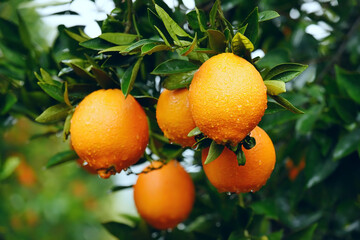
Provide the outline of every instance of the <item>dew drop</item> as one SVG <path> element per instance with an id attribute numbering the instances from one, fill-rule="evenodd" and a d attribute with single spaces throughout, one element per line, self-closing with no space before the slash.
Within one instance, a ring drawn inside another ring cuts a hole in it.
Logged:
<path id="1" fill-rule="evenodd" d="M 252 193 L 255 191 L 252 189 L 249 191 Z"/>
<path id="2" fill-rule="evenodd" d="M 230 192 L 226 192 L 226 195 L 231 196 L 232 193 Z"/>

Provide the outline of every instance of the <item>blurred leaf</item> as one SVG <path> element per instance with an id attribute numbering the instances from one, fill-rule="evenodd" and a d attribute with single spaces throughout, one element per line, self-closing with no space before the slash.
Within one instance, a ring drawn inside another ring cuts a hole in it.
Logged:
<path id="1" fill-rule="evenodd" d="M 267 199 L 269 200 L 257 201 L 259 202 L 254 202 L 249 206 L 253 209 L 254 213 L 261 215 L 264 215 L 265 217 L 277 220 L 278 218 L 278 214 L 275 202 L 271 199 Z"/>
<path id="2" fill-rule="evenodd" d="M 4 39 L 7 39 L 12 42 L 19 42 L 20 38 L 19 29 L 17 25 L 13 22 L 8 20 L 1 17 L 0 18 L 0 27 L 1 25 L 0 31 Z"/>
<path id="3" fill-rule="evenodd" d="M 330 107 L 334 107 L 336 111 L 342 120 L 349 124 L 350 124 L 356 121 L 357 113 L 358 115 L 358 110 L 357 103 L 346 97 L 346 98 L 338 96 L 329 96 Z"/>
<path id="4" fill-rule="evenodd" d="M 254 49 L 254 47 L 250 40 L 245 36 L 242 34 L 238 32 L 234 37 L 232 40 L 231 44 L 232 52 L 237 55 L 240 56 L 248 56 Z"/>
<path id="5" fill-rule="evenodd" d="M 188 87 L 190 84 L 193 78 L 194 74 L 197 70 L 193 70 L 193 71 L 183 73 L 173 74 L 170 75 L 166 78 L 165 79 L 163 83 L 164 88 L 168 89 L 169 90 L 173 90 L 181 88 Z"/>
<path id="6" fill-rule="evenodd" d="M 258 23 L 262 22 L 270 20 L 276 18 L 280 16 L 276 11 L 268 10 L 269 11 L 264 11 L 259 13 Z"/>
<path id="7" fill-rule="evenodd" d="M 353 100 L 359 104 L 360 104 L 360 73 L 355 73 L 349 72 L 343 69 L 338 66 L 335 66 L 336 78 L 338 85 L 343 87 L 348 94 Z"/>
<path id="8" fill-rule="evenodd" d="M 225 35 L 221 32 L 217 30 L 208 29 L 207 32 L 209 40 L 209 45 L 211 49 L 219 53 L 221 53 L 225 51 L 226 45 L 226 40 Z"/>
<path id="9" fill-rule="evenodd" d="M 108 232 L 119 239 L 133 239 L 133 234 L 134 228 L 122 223 L 112 222 L 107 222 L 102 224 Z"/>
<path id="10" fill-rule="evenodd" d="M 121 33 L 104 33 L 100 35 L 99 38 L 111 43 L 118 45 L 126 45 L 130 44 L 138 38 L 139 36 L 133 34 Z"/>
<path id="11" fill-rule="evenodd" d="M 120 190 L 128 189 L 133 187 L 133 185 L 128 185 L 130 186 L 115 186 L 110 189 L 111 192 L 122 191 Z"/>
<path id="12" fill-rule="evenodd" d="M 19 31 L 21 40 L 23 44 L 30 52 L 34 51 L 34 48 L 32 43 L 31 40 L 30 34 L 25 22 L 19 10 L 17 10 L 17 15 L 19 23 Z"/>
<path id="13" fill-rule="evenodd" d="M 228 240 L 248 240 L 249 238 L 250 237 L 246 237 L 244 234 L 244 230 L 236 230 L 232 232 L 229 237 Z"/>
<path id="14" fill-rule="evenodd" d="M 333 157 L 334 160 L 338 160 L 345 157 L 353 152 L 357 150 L 357 148 L 360 144 L 360 130 L 359 128 L 352 131 L 344 136 L 340 137 L 340 138 L 334 150 Z"/>
<path id="15" fill-rule="evenodd" d="M 258 21 L 259 20 L 258 7 L 256 7 L 246 18 L 242 23 L 241 26 L 243 26 L 247 25 L 247 27 L 244 33 L 244 36 L 246 36 L 252 44 L 256 44 L 255 43 L 258 37 L 258 30 L 259 26 Z"/>
<path id="16" fill-rule="evenodd" d="M 269 102 L 268 100 L 267 106 L 267 110 L 266 108 L 265 114 L 273 114 L 278 112 L 285 111 L 286 109 L 280 105 L 275 102 Z"/>
<path id="17" fill-rule="evenodd" d="M 10 176 L 13 173 L 20 163 L 20 158 L 17 156 L 13 156 L 6 158 L 5 162 L 2 166 L 0 174 L 0 180 L 3 180 Z"/>
<path id="18" fill-rule="evenodd" d="M 303 72 L 307 67 L 307 65 L 304 65 L 296 63 L 283 63 L 285 64 L 281 64 L 274 67 L 265 75 L 264 80 L 278 80 L 282 81 L 287 82 L 291 80 Z"/>
<path id="19" fill-rule="evenodd" d="M 291 235 L 288 237 L 286 238 L 289 240 L 300 240 L 309 239 L 313 239 L 313 236 L 316 229 L 318 225 L 318 223 L 315 223 L 309 227 L 296 233 Z"/>
<path id="20" fill-rule="evenodd" d="M 136 79 L 139 68 L 143 58 L 141 56 L 136 62 L 136 63 L 128 68 L 125 72 L 121 80 L 121 89 L 125 97 L 130 93 L 133 87 L 133 85 Z"/>
<path id="21" fill-rule="evenodd" d="M 9 92 L 1 99 L 0 108 L 0 115 L 3 115 L 9 112 L 14 104 L 17 102 L 17 97 L 13 93 Z"/>
<path id="22" fill-rule="evenodd" d="M 63 92 L 60 86 L 55 84 L 51 84 L 42 82 L 38 82 L 38 85 L 50 96 L 56 100 L 60 102 L 64 102 L 63 96 L 64 96 Z"/>
<path id="23" fill-rule="evenodd" d="M 294 113 L 298 114 L 302 114 L 305 113 L 294 106 L 287 100 L 284 98 L 280 96 L 278 96 L 268 95 L 272 98 L 279 104 L 285 108 L 286 109 Z"/>
<path id="24" fill-rule="evenodd" d="M 274 232 L 268 235 L 267 236 L 269 240 L 279 240 L 283 239 L 283 230 L 279 230 L 281 231 Z"/>
<path id="25" fill-rule="evenodd" d="M 190 71 L 195 70 L 199 68 L 200 67 L 188 61 L 184 60 L 174 59 L 170 59 L 158 65 L 151 73 L 151 74 L 164 76 L 172 74 L 189 72 Z"/>
<path id="26" fill-rule="evenodd" d="M 99 38 L 92 38 L 94 39 L 87 40 L 80 43 L 80 45 L 86 48 L 92 49 L 95 50 L 104 50 L 114 46 L 113 44 L 109 43 L 109 42 Z"/>
<path id="27" fill-rule="evenodd" d="M 282 93 L 286 92 L 285 82 L 281 81 L 273 80 L 265 80 L 264 83 L 267 88 L 267 93 L 271 95 L 278 95 Z"/>
<path id="28" fill-rule="evenodd" d="M 309 132 L 313 129 L 315 123 L 320 116 L 321 112 L 322 112 L 323 106 L 319 105 L 315 105 L 309 109 L 297 120 L 295 130 L 296 128 L 296 131 L 302 134 L 305 134 Z"/>
<path id="29" fill-rule="evenodd" d="M 88 40 L 89 40 L 89 39 L 82 36 L 78 34 L 72 32 L 68 29 L 64 29 L 65 33 L 73 39 L 77 41 L 78 42 L 82 42 Z"/>
<path id="30" fill-rule="evenodd" d="M 158 99 L 154 97 L 148 96 L 134 96 L 134 97 L 142 107 L 150 107 L 155 105 L 156 104 L 157 104 Z"/>
<path id="31" fill-rule="evenodd" d="M 72 108 L 66 104 L 65 103 L 62 103 L 55 105 L 48 108 L 40 115 L 35 119 L 38 122 L 43 123 L 47 123 L 60 121 L 65 120 L 69 112 Z"/>
<path id="32" fill-rule="evenodd" d="M 309 176 L 311 173 L 311 177 L 309 177 L 307 182 L 306 184 L 306 188 L 310 189 L 311 188 L 317 184 L 321 183 L 324 180 L 332 173 L 335 171 L 339 164 L 339 161 L 332 161 L 329 159 L 325 159 L 327 160 L 322 163 L 318 164 L 314 169 L 309 169 L 308 165 L 307 167 L 306 165 L 305 172 Z M 316 161 L 316 159 L 307 159 L 307 162 L 314 161 Z"/>
<path id="33" fill-rule="evenodd" d="M 95 81 L 95 77 L 86 69 L 85 69 L 79 65 L 75 63 L 71 63 L 70 65 L 73 69 L 76 74 L 83 79 L 93 81 Z"/>
<path id="34" fill-rule="evenodd" d="M 69 161 L 73 161 L 79 158 L 75 151 L 71 150 L 67 150 L 67 151 L 60 152 L 56 154 L 52 157 L 51 158 L 47 163 L 46 168 L 51 168 L 53 167 Z"/>
<path id="35" fill-rule="evenodd" d="M 207 164 L 213 161 L 219 157 L 223 151 L 225 146 L 223 145 L 218 144 L 214 141 L 212 141 L 212 142 L 209 149 L 207 157 L 204 163 L 205 164 Z"/>
<path id="36" fill-rule="evenodd" d="M 212 27 L 212 28 L 216 29 L 216 18 L 219 6 L 220 7 L 221 7 L 220 5 L 220 1 L 218 0 L 216 0 L 213 5 L 210 11 L 210 15 L 209 13 L 210 19 L 210 24 Z"/>

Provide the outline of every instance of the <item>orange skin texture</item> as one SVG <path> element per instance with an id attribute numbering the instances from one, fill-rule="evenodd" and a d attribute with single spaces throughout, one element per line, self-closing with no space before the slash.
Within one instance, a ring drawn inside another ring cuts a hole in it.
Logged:
<path id="1" fill-rule="evenodd" d="M 246 158 L 246 162 L 244 166 L 238 166 L 237 159 L 235 153 L 225 147 L 224 150 L 217 159 L 207 164 L 204 163 L 208 154 L 209 149 L 204 149 L 202 153 L 202 158 L 203 168 L 207 177 L 212 184 L 216 187 L 219 192 L 230 192 L 241 193 L 258 191 L 263 185 L 265 185 L 274 168 L 276 160 L 275 150 L 271 140 L 264 130 L 257 126 L 251 133 L 250 135 L 255 138 L 256 144 L 252 149 L 248 150 L 242 148 Z"/>
<path id="2" fill-rule="evenodd" d="M 181 222 L 185 220 L 191 212 L 195 198 L 195 190 L 193 182 L 190 176 L 177 161 L 172 160 L 159 169 L 158 169 L 145 173 L 141 173 L 134 187 L 134 198 L 136 207 L 141 217 L 150 225 L 157 229 L 162 230 L 175 227 Z M 160 162 L 152 162 L 152 168 L 158 168 L 163 164 Z M 149 171 L 149 166 L 144 171 Z"/>
<path id="3" fill-rule="evenodd" d="M 191 147 L 195 142 L 194 137 L 189 137 L 187 136 L 190 131 L 196 127 L 191 114 L 189 102 L 188 97 L 189 91 L 185 88 L 181 89 L 175 90 L 170 91 L 165 89 L 161 94 L 158 101 L 157 105 L 156 116 L 158 124 L 160 128 L 163 132 L 165 136 L 172 142 L 177 143 L 185 147 Z"/>
<path id="4" fill-rule="evenodd" d="M 219 144 L 227 142 L 235 145 L 245 138 L 248 133 L 258 125 L 267 107 L 267 102 L 266 87 L 261 76 L 254 66 L 244 59 L 231 53 L 223 53 L 210 58 L 204 63 L 195 74 L 190 86 L 189 93 L 189 98 L 192 115 L 196 125 L 205 135 L 214 140 Z"/>
<path id="5" fill-rule="evenodd" d="M 106 178 L 137 162 L 143 154 L 147 145 L 149 137 L 149 130 L 147 118 L 145 112 L 136 100 L 130 94 L 125 98 L 120 89 L 111 89 L 109 90 L 98 90 L 88 95 L 77 107 L 71 120 L 71 125 L 70 129 L 72 145 L 79 157 L 88 163 L 91 168 L 96 169 L 101 178 Z"/>

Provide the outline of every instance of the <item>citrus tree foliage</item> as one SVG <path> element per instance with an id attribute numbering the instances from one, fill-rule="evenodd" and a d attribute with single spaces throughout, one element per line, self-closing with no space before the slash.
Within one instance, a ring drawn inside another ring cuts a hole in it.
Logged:
<path id="1" fill-rule="evenodd" d="M 176 159 L 182 162 L 184 149 L 168 142 L 157 125 L 155 115 L 156 102 L 162 88 L 173 89 L 188 87 L 194 73 L 205 60 L 218 53 L 231 52 L 248 60 L 259 70 L 267 86 L 268 108 L 260 124 L 269 134 L 276 146 L 277 160 L 275 169 L 266 186 L 256 193 L 234 195 L 220 194 L 210 184 L 202 171 L 193 174 L 197 195 L 193 211 L 182 227 L 166 232 L 160 232 L 148 226 L 139 218 L 130 217 L 124 222 L 107 222 L 102 224 L 108 231 L 120 239 L 186 239 L 358 239 L 360 234 L 358 214 L 359 206 L 359 176 L 358 172 L 360 147 L 359 110 L 360 97 L 359 48 L 359 5 L 354 1 L 331 1 L 311 2 L 320 8 L 311 12 L 302 1 L 248 1 L 242 0 L 214 1 L 196 1 L 196 8 L 187 11 L 181 0 L 175 9 L 170 9 L 162 0 L 150 1 L 114 1 L 116 7 L 105 21 L 98 22 L 102 32 L 97 38 L 91 38 L 84 33 L 82 26 L 69 28 L 59 27 L 59 35 L 50 50 L 42 50 L 32 39 L 30 30 L 19 13 L 15 22 L 1 17 L 0 63 L 1 119 L 4 128 L 10 118 L 22 114 L 40 123 L 54 125 L 66 140 L 69 135 L 70 120 L 75 106 L 88 94 L 98 89 L 120 88 L 125 95 L 131 93 L 145 109 L 149 119 L 151 132 L 149 144 L 150 154 L 146 154 L 138 163 L 143 162 L 153 154 L 164 159 Z M 76 159 L 76 154 L 70 150 L 55 154 L 47 164 L 48 168 Z M 328 35 L 317 39 L 306 32 L 314 25 L 328 26 Z M 305 159 L 305 167 L 292 177 L 290 173 L 301 163 L 301 159 Z M 201 166 L 200 151 L 195 151 L 194 164 Z M 260 48 L 266 55 L 257 58 L 252 52 Z M 7 163 L 2 159 L 2 176 L 7 170 Z M 222 148 L 213 144 L 213 155 Z M 195 136 L 201 133 L 195 129 L 191 134 Z M 113 190 L 122 190 L 123 186 L 117 186 Z"/>

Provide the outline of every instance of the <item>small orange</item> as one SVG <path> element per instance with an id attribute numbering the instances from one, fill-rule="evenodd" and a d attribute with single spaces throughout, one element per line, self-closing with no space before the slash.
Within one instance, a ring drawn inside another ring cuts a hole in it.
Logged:
<path id="1" fill-rule="evenodd" d="M 82 100 L 75 110 L 71 121 L 71 125 L 70 129 L 72 145 L 78 156 L 89 164 L 91 168 L 96 169 L 101 178 L 106 178 L 137 162 L 143 154 L 147 145 L 149 137 L 149 131 L 147 118 L 145 112 L 136 100 L 130 94 L 125 98 L 120 89 L 111 89 L 109 90 L 98 90 L 90 94 Z"/>
<path id="2" fill-rule="evenodd" d="M 306 164 L 305 162 L 305 158 L 303 157 L 300 161 L 298 165 L 296 167 L 294 164 L 292 159 L 288 159 L 286 162 L 286 167 L 288 170 L 288 176 L 291 181 L 294 181 L 297 177 L 300 172 L 304 169 Z"/>
<path id="3" fill-rule="evenodd" d="M 163 131 L 165 136 L 171 141 L 179 144 L 185 147 L 192 146 L 195 142 L 194 137 L 189 137 L 187 136 L 190 131 L 196 127 L 192 117 L 189 104 L 188 95 L 189 91 L 185 88 L 181 89 L 173 90 L 164 90 L 161 94 L 157 103 L 156 116 L 159 127 Z"/>
<path id="4" fill-rule="evenodd" d="M 172 160 L 161 167 L 162 163 L 158 161 L 153 162 L 149 167 L 145 168 L 144 173 L 140 174 L 139 178 L 134 186 L 134 198 L 136 207 L 141 217 L 148 223 L 155 228 L 163 230 L 164 229 L 173 228 L 178 224 L 187 218 L 192 209 L 195 198 L 195 191 L 193 182 L 190 176 L 177 161 Z M 151 171 L 151 167 L 156 169 Z M 159 169 L 156 168 L 162 167 Z"/>
<path id="5" fill-rule="evenodd" d="M 253 65 L 244 59 L 231 53 L 223 53 L 212 57 L 204 63 L 195 74 L 191 83 L 189 90 L 189 98 L 192 116 L 197 127 L 207 136 L 220 144 L 225 143 L 231 143 L 233 146 L 242 141 L 251 130 L 257 126 L 265 112 L 267 105 L 267 100 L 266 87 L 260 74 Z"/>
<path id="6" fill-rule="evenodd" d="M 274 168 L 276 159 L 274 146 L 271 140 L 264 130 L 257 126 L 254 130 L 252 130 L 250 135 L 255 138 L 256 142 L 255 146 L 249 150 L 242 148 L 246 158 L 246 162 L 244 166 L 239 166 L 237 162 L 237 158 L 234 152 L 225 147 L 223 151 L 218 158 L 208 164 L 204 164 L 209 150 L 208 148 L 203 150 L 202 157 L 203 168 L 207 177 L 212 184 L 216 187 L 219 192 L 234 192 L 239 193 L 250 192 L 254 192 L 260 189 L 266 183 Z"/>

